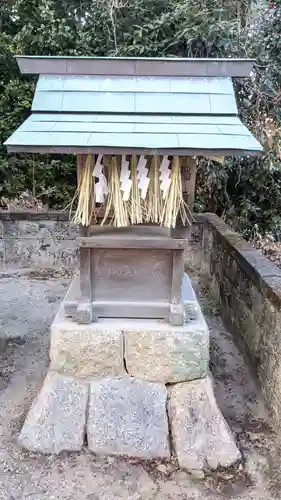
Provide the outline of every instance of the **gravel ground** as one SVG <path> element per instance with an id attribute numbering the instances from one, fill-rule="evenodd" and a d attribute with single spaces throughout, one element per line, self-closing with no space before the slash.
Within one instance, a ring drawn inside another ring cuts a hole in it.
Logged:
<path id="1" fill-rule="evenodd" d="M 248 500 L 280 499 L 281 483 L 281 448 L 277 437 L 269 427 L 268 418 L 253 377 L 233 343 L 230 334 L 223 329 L 215 303 L 209 301 L 199 283 L 195 283 L 211 330 L 211 367 L 215 380 L 217 401 L 236 437 L 246 462 L 238 469 L 223 470 L 211 474 L 203 480 L 192 479 L 188 474 L 178 469 L 176 461 L 147 463 L 137 460 L 98 457 L 85 451 L 78 454 L 63 454 L 58 457 L 42 456 L 23 452 L 17 445 L 16 438 L 31 403 L 42 383 L 48 366 L 49 326 L 69 283 L 69 273 L 47 270 L 40 272 L 26 271 L 0 275 L 0 338 L 8 339 L 6 349 L 0 358 L 0 500 L 115 500 L 119 499 L 142 500 L 218 500 L 222 498 Z"/>

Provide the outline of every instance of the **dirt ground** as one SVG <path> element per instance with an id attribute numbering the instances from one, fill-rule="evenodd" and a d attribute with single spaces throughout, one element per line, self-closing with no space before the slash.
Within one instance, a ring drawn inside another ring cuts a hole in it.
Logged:
<path id="1" fill-rule="evenodd" d="M 215 380 L 217 401 L 235 436 L 244 458 L 244 463 L 238 468 L 218 471 L 208 475 L 204 480 L 191 478 L 186 472 L 179 470 L 176 461 L 147 463 L 136 460 L 98 457 L 85 451 L 78 454 L 64 454 L 58 457 L 42 456 L 23 452 L 17 445 L 17 436 L 32 401 L 41 386 L 48 366 L 49 326 L 69 283 L 69 273 L 48 270 L 39 272 L 25 270 L 12 272 L 0 275 L 0 339 L 8 338 L 5 352 L 0 355 L 0 500 L 115 500 L 119 499 L 144 500 L 216 500 L 224 498 L 235 500 L 272 500 L 281 498 L 281 448 L 278 437 L 270 428 L 268 417 L 254 379 L 232 341 L 231 335 L 225 331 L 218 315 L 217 305 L 210 301 L 196 278 L 195 283 L 211 332 L 211 367 Z"/>

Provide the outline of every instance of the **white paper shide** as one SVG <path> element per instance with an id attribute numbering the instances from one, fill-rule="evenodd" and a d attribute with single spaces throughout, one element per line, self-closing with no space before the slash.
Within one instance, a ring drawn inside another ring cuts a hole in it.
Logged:
<path id="1" fill-rule="evenodd" d="M 161 182 L 160 187 L 162 194 L 163 199 L 165 199 L 169 190 L 169 189 L 171 182 L 171 175 L 170 162 L 168 158 L 169 157 L 164 155 L 159 168 L 160 172 L 160 176 L 159 178 Z"/>
<path id="2" fill-rule="evenodd" d="M 144 155 L 141 155 L 138 162 L 137 167 L 137 172 L 138 186 L 141 191 L 141 198 L 145 200 L 146 196 L 150 180 L 148 176 L 148 168 L 146 167 L 147 163 L 147 160 Z"/>
<path id="3" fill-rule="evenodd" d="M 99 154 L 94 167 L 93 172 L 93 177 L 98 179 L 98 182 L 95 183 L 95 194 L 96 202 L 99 203 L 103 203 L 106 195 L 108 194 L 108 187 L 107 180 L 103 172 L 104 165 L 103 167 L 102 161 L 103 155 Z"/>
<path id="4" fill-rule="evenodd" d="M 129 199 L 132 185 L 132 181 L 130 178 L 131 173 L 129 167 L 129 161 L 126 160 L 126 155 L 122 155 L 121 165 L 120 180 L 120 188 L 123 193 L 123 200 L 126 201 Z"/>

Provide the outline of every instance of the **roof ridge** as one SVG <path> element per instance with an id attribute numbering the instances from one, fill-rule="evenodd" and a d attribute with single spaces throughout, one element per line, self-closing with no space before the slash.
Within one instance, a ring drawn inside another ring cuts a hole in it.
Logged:
<path id="1" fill-rule="evenodd" d="M 89 57 L 67 56 L 23 56 L 15 56 L 22 73 L 27 74 L 70 74 L 123 75 L 148 76 L 216 76 L 245 77 L 249 76 L 254 64 L 254 60 L 250 59 L 227 59 L 171 58 L 122 58 Z"/>

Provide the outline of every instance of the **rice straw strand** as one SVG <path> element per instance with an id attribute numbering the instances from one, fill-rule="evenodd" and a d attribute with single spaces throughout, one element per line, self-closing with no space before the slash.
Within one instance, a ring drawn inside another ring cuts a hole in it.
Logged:
<path id="1" fill-rule="evenodd" d="M 77 194 L 78 192 L 78 202 L 76 211 L 74 216 L 73 221 L 82 225 L 83 226 L 89 226 L 91 222 L 92 214 L 93 207 L 95 206 L 95 197 L 93 193 L 93 179 L 92 175 L 93 171 L 93 155 L 88 155 L 86 160 L 86 164 L 84 169 L 82 171 L 78 183 Z"/>

